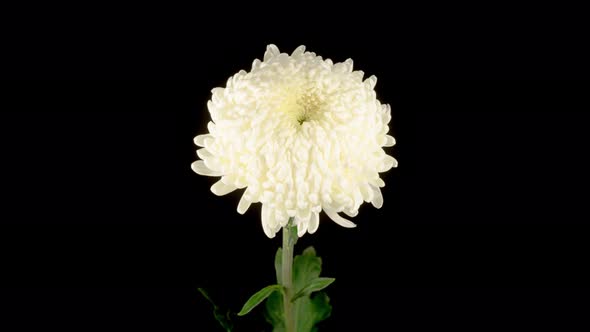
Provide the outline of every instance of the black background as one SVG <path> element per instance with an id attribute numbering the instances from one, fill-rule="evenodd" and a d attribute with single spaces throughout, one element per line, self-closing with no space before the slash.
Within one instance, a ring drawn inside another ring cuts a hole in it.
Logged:
<path id="1" fill-rule="evenodd" d="M 587 153 L 587 82 L 570 80 L 587 78 L 579 43 L 571 32 L 580 28 L 574 18 L 557 30 L 555 19 L 505 21 L 510 15 L 484 21 L 477 14 L 457 20 L 401 20 L 403 13 L 354 20 L 348 16 L 300 16 L 293 18 L 209 15 L 214 11 L 201 10 L 195 17 L 153 16 L 140 11 L 97 18 L 81 15 L 34 24 L 14 22 L 6 37 L 10 45 L 2 75 L 2 114 L 0 120 L 2 215 L 0 222 L 0 331 L 58 330 L 63 331 L 218 331 L 208 303 L 197 293 L 197 287 L 206 287 L 219 305 L 238 311 L 250 294 L 274 281 L 273 258 L 281 239 L 267 239 L 260 226 L 259 205 L 253 206 L 243 217 L 235 212 L 240 193 L 218 198 L 208 189 L 217 180 L 198 176 L 189 169 L 196 156 L 192 138 L 206 131 L 209 92 L 240 69 L 249 69 L 253 58 L 261 58 L 269 42 L 288 52 L 303 43 L 312 51 L 339 62 L 353 57 L 356 68 L 378 76 L 377 92 L 381 102 L 393 105 L 391 131 L 399 144 L 387 151 L 399 160 L 400 167 L 383 174 L 385 205 L 379 210 L 363 205 L 353 230 L 341 228 L 322 216 L 318 233 L 301 238 L 298 250 L 312 244 L 324 260 L 324 275 L 338 279 L 328 290 L 334 308 L 332 317 L 321 325 L 321 331 L 418 331 L 450 329 L 457 331 L 588 330 L 588 278 Z M 270 330 L 257 311 L 237 321 L 239 331 Z"/>

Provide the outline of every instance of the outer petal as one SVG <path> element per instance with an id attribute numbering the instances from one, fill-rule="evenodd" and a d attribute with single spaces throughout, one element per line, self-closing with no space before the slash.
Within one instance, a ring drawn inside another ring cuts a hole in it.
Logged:
<path id="1" fill-rule="evenodd" d="M 317 213 L 313 212 L 309 222 L 308 229 L 308 233 L 311 234 L 315 233 L 317 230 L 319 226 L 319 213 Z"/>
<path id="2" fill-rule="evenodd" d="M 191 169 L 196 173 L 200 175 L 207 176 L 217 177 L 218 176 L 222 176 L 223 174 L 219 172 L 211 170 L 211 169 L 206 166 L 203 160 L 197 160 L 191 164 Z"/>
<path id="3" fill-rule="evenodd" d="M 269 44 L 271 45 L 268 45 L 266 51 L 264 55 L 264 61 L 267 61 L 271 59 L 271 58 L 280 54 L 280 52 L 277 46 L 273 44 Z"/>
<path id="4" fill-rule="evenodd" d="M 305 48 L 307 48 L 303 45 L 302 45 L 298 47 L 293 51 L 292 56 L 295 57 L 300 56 L 305 52 Z"/>
<path id="5" fill-rule="evenodd" d="M 371 203 L 375 208 L 379 209 L 382 207 L 383 203 L 383 197 L 381 191 L 379 187 L 372 186 L 373 191 L 374 193 L 374 197 Z"/>
<path id="6" fill-rule="evenodd" d="M 243 214 L 247 211 L 250 206 L 252 202 L 246 198 L 246 193 L 244 193 L 239 201 L 237 209 L 238 213 Z"/>
<path id="7" fill-rule="evenodd" d="M 353 228 L 357 225 L 348 220 L 342 217 L 337 213 L 331 210 L 325 210 L 325 212 L 328 216 L 328 217 L 341 226 L 348 228 Z"/>
<path id="8" fill-rule="evenodd" d="M 211 186 L 211 190 L 214 194 L 218 196 L 222 196 L 232 192 L 237 189 L 237 187 L 223 183 L 221 179 Z"/>
<path id="9" fill-rule="evenodd" d="M 301 237 L 307 232 L 308 226 L 308 222 L 304 221 L 305 222 L 300 222 L 298 225 L 298 236 Z"/>
<path id="10" fill-rule="evenodd" d="M 395 145 L 396 143 L 396 142 L 395 138 L 389 135 L 387 135 L 385 136 L 386 140 L 386 143 L 383 145 L 386 147 L 390 147 Z"/>
<path id="11" fill-rule="evenodd" d="M 261 220 L 264 231 L 268 238 L 274 238 L 276 234 L 276 230 L 274 230 L 274 214 L 268 206 L 267 204 L 263 204 L 262 206 L 261 213 Z"/>
<path id="12" fill-rule="evenodd" d="M 199 135 L 194 138 L 194 141 L 195 145 L 202 147 L 205 147 L 205 141 L 213 138 L 213 136 L 209 134 L 205 134 L 203 135 Z"/>
<path id="13" fill-rule="evenodd" d="M 382 163 L 380 169 L 379 167 L 378 172 L 385 172 L 389 170 L 394 167 L 397 167 L 398 163 L 396 159 L 388 155 L 386 155 Z"/>

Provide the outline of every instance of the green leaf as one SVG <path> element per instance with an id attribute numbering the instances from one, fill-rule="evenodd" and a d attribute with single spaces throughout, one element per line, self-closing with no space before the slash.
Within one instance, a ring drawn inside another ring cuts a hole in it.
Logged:
<path id="1" fill-rule="evenodd" d="M 210 302 L 213 305 L 214 309 L 213 313 L 215 318 L 219 323 L 227 332 L 231 332 L 233 329 L 233 324 L 230 317 L 231 313 L 229 309 L 224 314 L 222 310 L 214 303 L 206 291 L 202 288 L 198 288 L 198 290 L 206 300 Z"/>
<path id="2" fill-rule="evenodd" d="M 298 299 L 304 296 L 323 289 L 325 288 L 335 281 L 335 279 L 333 278 L 317 278 L 313 280 L 309 283 L 309 284 L 301 289 L 298 293 L 294 295 L 291 301 L 294 302 Z"/>
<path id="3" fill-rule="evenodd" d="M 240 312 L 239 311 L 238 316 L 243 316 L 250 312 L 254 308 L 268 297 L 274 292 L 282 289 L 282 285 L 271 285 L 264 288 L 253 295 L 250 298 L 244 305 Z"/>
<path id="4" fill-rule="evenodd" d="M 297 332 L 304 332 L 317 331 L 316 325 L 327 318 L 331 315 L 332 307 L 329 302 L 329 297 L 323 292 L 318 293 L 312 298 L 306 296 L 301 298 L 296 302 L 297 318 Z"/>
<path id="5" fill-rule="evenodd" d="M 265 305 L 265 310 L 264 314 L 266 321 L 274 327 L 273 332 L 284 331 L 284 318 L 283 295 L 281 292 L 273 292 L 267 299 Z"/>
<path id="6" fill-rule="evenodd" d="M 294 293 L 297 294 L 314 279 L 318 278 L 321 272 L 321 265 L 322 263 L 321 258 L 317 257 L 314 247 L 309 247 L 304 250 L 302 255 L 299 255 L 294 258 L 293 269 L 293 279 Z"/>
<path id="7" fill-rule="evenodd" d="M 317 331 L 316 325 L 330 316 L 332 308 L 329 302 L 329 298 L 324 292 L 316 293 L 314 297 L 304 296 L 297 301 L 295 306 L 297 321 L 297 332 L 304 332 Z M 280 292 L 274 292 L 267 298 L 266 303 L 265 317 L 267 322 L 273 326 L 273 332 L 285 332 L 283 305 L 283 294 Z"/>
<path id="8" fill-rule="evenodd" d="M 317 256 L 315 248 L 313 246 L 309 246 L 309 247 L 303 250 L 302 254 L 308 256 Z"/>
<path id="9" fill-rule="evenodd" d="M 320 322 L 330 317 L 332 309 L 329 298 L 325 292 L 321 292 L 314 296 L 311 300 L 311 306 L 313 314 L 311 316 L 312 324 L 315 325 Z"/>

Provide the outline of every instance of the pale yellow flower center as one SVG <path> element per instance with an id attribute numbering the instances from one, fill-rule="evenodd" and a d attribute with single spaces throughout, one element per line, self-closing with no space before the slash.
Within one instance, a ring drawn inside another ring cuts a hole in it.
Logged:
<path id="1" fill-rule="evenodd" d="M 296 121 L 300 126 L 305 122 L 307 122 L 320 119 L 325 103 L 319 96 L 319 94 L 314 87 L 305 87 L 307 88 L 287 89 L 285 95 L 285 99 L 280 108 L 282 112 L 286 114 L 290 120 L 288 121 Z"/>
<path id="2" fill-rule="evenodd" d="M 296 118 L 300 125 L 304 122 L 314 119 L 318 118 L 321 111 L 323 105 L 322 101 L 314 90 L 310 88 L 304 91 L 298 98 L 296 103 L 298 107 Z"/>

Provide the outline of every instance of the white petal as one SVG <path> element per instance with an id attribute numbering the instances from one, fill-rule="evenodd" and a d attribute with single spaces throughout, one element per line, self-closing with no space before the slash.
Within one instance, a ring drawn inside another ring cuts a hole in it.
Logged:
<path id="1" fill-rule="evenodd" d="M 309 208 L 305 208 L 307 209 L 301 209 L 297 210 L 297 213 L 295 217 L 295 223 L 298 227 L 298 236 L 300 237 L 304 235 L 308 229 L 310 220 L 312 217 L 311 209 Z"/>
<path id="2" fill-rule="evenodd" d="M 288 223 L 289 222 L 289 218 L 285 210 L 277 209 L 275 211 L 275 217 L 281 227 L 285 227 Z"/>
<path id="3" fill-rule="evenodd" d="M 217 88 L 213 88 L 211 91 L 212 96 L 214 96 L 218 98 L 222 96 L 225 90 L 226 89 L 219 87 L 215 87 Z"/>
<path id="4" fill-rule="evenodd" d="M 211 135 L 212 136 L 216 136 L 217 134 L 217 128 L 216 124 L 212 121 L 209 121 L 207 125 L 207 128 Z"/>
<path id="5" fill-rule="evenodd" d="M 298 229 L 298 237 L 302 237 L 307 231 L 308 226 L 308 222 L 301 222 L 298 226 L 297 231 Z"/>
<path id="6" fill-rule="evenodd" d="M 262 222 L 262 224 L 263 230 L 266 236 L 270 238 L 274 238 L 276 234 L 277 233 L 272 232 L 272 231 L 268 225 L 266 223 Z"/>
<path id="7" fill-rule="evenodd" d="M 222 196 L 232 192 L 237 189 L 237 187 L 223 183 L 221 179 L 211 186 L 211 190 L 214 194 L 218 196 Z"/>
<path id="8" fill-rule="evenodd" d="M 358 214 L 358 210 L 351 211 L 349 210 L 345 210 L 343 211 L 347 216 L 352 217 L 356 217 Z"/>
<path id="9" fill-rule="evenodd" d="M 364 74 L 364 72 L 360 70 L 356 71 L 355 70 L 352 74 L 353 79 L 357 81 L 362 81 Z"/>
<path id="10" fill-rule="evenodd" d="M 308 233 L 311 234 L 315 233 L 317 230 L 319 226 L 319 213 L 312 213 L 312 215 L 309 222 L 308 229 Z"/>
<path id="11" fill-rule="evenodd" d="M 387 135 L 385 136 L 386 140 L 386 143 L 383 145 L 386 147 L 390 147 L 395 145 L 396 143 L 396 142 L 395 138 L 389 135 Z"/>
<path id="12" fill-rule="evenodd" d="M 302 55 L 305 51 L 306 47 L 303 45 L 301 45 L 294 50 L 292 54 L 293 57 Z"/>
<path id="13" fill-rule="evenodd" d="M 263 228 L 263 230 L 267 236 L 267 237 L 272 238 L 274 238 L 276 234 L 276 231 L 272 230 L 274 229 L 274 214 L 266 203 L 262 205 L 261 214 L 261 220 Z"/>
<path id="14" fill-rule="evenodd" d="M 337 213 L 331 210 L 324 210 L 328 217 L 341 226 L 348 228 L 353 228 L 357 225 L 348 220 L 342 217 Z"/>
<path id="15" fill-rule="evenodd" d="M 386 155 L 383 160 L 381 167 L 379 167 L 378 172 L 385 172 L 389 170 L 393 167 L 397 167 L 397 160 L 391 156 L 387 155 Z"/>
<path id="16" fill-rule="evenodd" d="M 373 75 L 371 76 L 365 80 L 365 83 L 373 90 L 376 85 L 377 81 L 377 77 Z"/>
<path id="17" fill-rule="evenodd" d="M 379 209 L 382 207 L 383 203 L 383 197 L 379 187 L 376 187 L 372 186 L 373 191 L 374 193 L 374 197 L 371 203 L 375 208 Z"/>
<path id="18" fill-rule="evenodd" d="M 290 58 L 288 54 L 284 53 L 280 54 L 279 53 L 278 59 L 279 63 L 281 63 L 283 65 L 288 65 Z"/>
<path id="19" fill-rule="evenodd" d="M 211 170 L 211 169 L 206 166 L 203 160 L 197 160 L 191 164 L 191 169 L 196 173 L 200 175 L 207 176 L 222 176 L 223 174 L 219 172 Z"/>
<path id="20" fill-rule="evenodd" d="M 373 200 L 374 196 L 374 192 L 369 184 L 365 184 L 360 187 L 365 203 L 366 202 L 370 202 Z"/>
<path id="21" fill-rule="evenodd" d="M 299 220 L 307 222 L 310 219 L 311 215 L 311 208 L 308 206 L 305 207 L 296 211 L 296 218 Z"/>
<path id="22" fill-rule="evenodd" d="M 205 134 L 203 135 L 199 135 L 194 138 L 194 142 L 197 146 L 204 147 L 205 147 L 205 140 L 211 138 L 213 138 L 213 136 L 209 134 Z"/>
<path id="23" fill-rule="evenodd" d="M 363 202 L 363 196 L 360 190 L 361 189 L 357 187 L 354 191 L 353 195 L 354 201 L 354 208 L 352 208 L 352 210 L 356 210 L 357 212 L 351 212 L 355 214 L 354 216 L 350 216 L 352 217 L 356 216 L 357 213 L 358 213 L 358 209 Z"/>
<path id="24" fill-rule="evenodd" d="M 380 187 L 384 187 L 385 186 L 385 182 L 380 178 L 378 178 L 375 180 L 376 186 Z"/>
<path id="25" fill-rule="evenodd" d="M 208 158 L 204 160 L 203 161 L 205 165 L 205 166 L 215 172 L 220 172 L 221 166 L 218 159 L 216 158 Z"/>
<path id="26" fill-rule="evenodd" d="M 346 71 L 346 67 L 344 63 L 337 63 L 332 67 L 332 71 L 336 73 L 342 73 Z"/>
<path id="27" fill-rule="evenodd" d="M 266 51 L 264 55 L 264 61 L 267 61 L 273 57 L 280 54 L 280 52 L 276 45 L 272 44 L 270 44 L 269 46 L 268 44 Z"/>
<path id="28" fill-rule="evenodd" d="M 238 213 L 243 214 L 247 211 L 252 203 L 251 201 L 245 198 L 246 194 L 247 193 L 244 193 L 241 198 L 238 204 L 237 211 Z"/>
<path id="29" fill-rule="evenodd" d="M 350 59 L 348 59 L 344 62 L 345 68 L 347 72 L 351 73 L 353 69 L 353 60 L 349 58 Z"/>
<path id="30" fill-rule="evenodd" d="M 256 70 L 260 67 L 261 61 L 259 59 L 255 59 L 252 64 L 252 71 Z"/>
<path id="31" fill-rule="evenodd" d="M 384 124 L 388 124 L 390 122 L 391 118 L 391 106 L 388 104 L 384 104 L 386 105 L 382 105 L 383 115 L 382 119 Z"/>
<path id="32" fill-rule="evenodd" d="M 210 151 L 209 152 L 206 148 L 202 148 L 198 150 L 197 149 L 197 154 L 200 159 L 204 160 L 213 156 Z"/>

